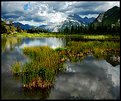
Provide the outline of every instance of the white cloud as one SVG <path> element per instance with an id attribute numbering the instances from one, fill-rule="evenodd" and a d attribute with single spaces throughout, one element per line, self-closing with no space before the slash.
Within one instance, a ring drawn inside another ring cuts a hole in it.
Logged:
<path id="1" fill-rule="evenodd" d="M 100 11 L 106 11 L 114 6 L 116 6 L 120 7 L 120 2 L 113 1 L 107 2 L 109 1 L 104 1 L 104 4 L 97 7 L 96 8 L 95 10 Z"/>
<path id="2" fill-rule="evenodd" d="M 25 2 L 19 1 L 13 1 L 3 2 L 2 0 L 1 4 L 2 12 L 2 17 L 8 17 L 13 16 L 15 17 L 11 19 L 15 19 L 15 21 L 18 21 L 32 25 L 39 25 L 46 24 L 50 26 L 51 25 L 56 25 L 61 22 L 64 21 L 69 14 L 74 14 L 76 13 L 82 16 L 83 17 L 87 16 L 88 17 L 97 17 L 98 14 L 107 10 L 116 5 L 116 6 L 120 7 L 120 2 L 118 1 L 87 1 L 82 1 L 78 2 L 74 1 L 40 1 L 23 1 Z M 28 3 L 29 5 L 29 6 L 25 11 L 25 8 L 24 8 Z"/>
<path id="3" fill-rule="evenodd" d="M 9 1 L 7 2 L 2 2 L 1 9 L 2 7 L 2 11 L 7 12 L 21 11 L 25 12 L 24 11 L 23 5 L 29 3 L 27 2 L 22 2 L 18 1 L 20 2 L 16 1 Z"/>
<path id="4" fill-rule="evenodd" d="M 38 26 L 41 24 L 39 22 L 35 22 L 32 20 L 30 21 L 18 21 L 21 23 L 25 25 L 26 24 L 30 24 L 28 25 L 35 26 L 35 25 Z M 16 20 L 15 22 L 17 22 Z"/>

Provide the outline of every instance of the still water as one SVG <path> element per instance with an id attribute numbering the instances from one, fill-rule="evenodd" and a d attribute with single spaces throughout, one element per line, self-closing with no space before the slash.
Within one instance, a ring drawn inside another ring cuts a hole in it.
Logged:
<path id="1" fill-rule="evenodd" d="M 22 89 L 22 87 L 21 78 L 16 78 L 12 75 L 11 70 L 11 66 L 16 60 L 21 62 L 24 63 L 28 61 L 28 60 L 24 55 L 22 52 L 22 48 L 28 46 L 26 47 L 37 46 L 48 46 L 54 49 L 58 47 L 62 47 L 66 46 L 66 45 L 69 40 L 64 38 L 60 38 L 50 37 L 48 38 L 24 38 L 20 40 L 16 38 L 10 39 L 11 38 L 2 40 L 1 64 L 1 95 L 2 99 L 119 99 L 120 97 L 120 65 L 118 65 L 114 67 L 104 59 L 100 60 L 98 60 L 94 57 L 91 55 L 89 55 L 85 58 L 81 62 L 79 61 L 75 63 L 68 61 L 67 60 L 64 64 L 65 69 L 66 67 L 66 71 L 63 73 L 58 74 L 56 78 L 54 87 L 50 89 L 42 91 L 43 90 L 26 91 Z"/>

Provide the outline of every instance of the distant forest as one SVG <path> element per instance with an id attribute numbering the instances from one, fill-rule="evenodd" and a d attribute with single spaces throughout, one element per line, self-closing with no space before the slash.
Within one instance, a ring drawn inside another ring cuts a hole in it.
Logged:
<path id="1" fill-rule="evenodd" d="M 88 26 L 71 26 L 71 28 L 66 27 L 63 31 L 59 31 L 60 33 L 67 34 L 82 34 L 80 33 L 89 34 L 119 34 L 120 32 L 120 24 L 116 23 L 116 24 L 107 25 L 103 25 L 103 21 L 102 24 L 99 26 L 95 25 L 92 23 Z"/>

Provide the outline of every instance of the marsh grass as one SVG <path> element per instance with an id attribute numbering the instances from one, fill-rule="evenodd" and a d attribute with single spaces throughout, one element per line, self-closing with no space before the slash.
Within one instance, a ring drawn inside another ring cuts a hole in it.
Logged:
<path id="1" fill-rule="evenodd" d="M 56 53 L 56 51 L 52 49 L 47 46 L 43 46 L 39 47 L 35 46 L 36 47 L 25 47 L 23 50 L 23 52 L 27 57 L 31 58 L 31 61 L 27 63 L 23 66 L 22 72 L 23 72 L 22 80 L 25 88 L 34 88 L 38 87 L 43 88 L 52 86 L 54 82 L 55 78 L 55 77 L 59 71 L 60 71 L 62 67 L 62 63 L 60 61 L 60 57 L 58 53 L 57 51 Z"/>
<path id="2" fill-rule="evenodd" d="M 89 54 L 93 54 L 95 57 L 100 58 L 106 57 L 112 54 L 114 54 L 120 56 L 120 43 L 119 42 L 115 42 L 111 41 L 112 42 L 106 41 L 105 42 L 95 41 L 81 42 L 77 42 L 71 41 L 73 42 L 68 43 L 67 49 L 68 47 L 71 51 L 71 54 L 80 54 L 81 51 L 81 54 L 85 55 Z"/>
<path id="3" fill-rule="evenodd" d="M 119 42 L 107 41 L 102 42 L 98 41 L 87 41 L 89 42 L 82 41 L 78 42 L 74 41 L 70 41 L 72 42 L 69 42 L 65 48 L 57 48 L 56 50 L 60 55 L 62 59 L 63 57 L 63 61 L 69 59 L 71 61 L 75 61 L 75 62 L 79 60 L 81 60 L 86 56 L 89 54 L 93 54 L 97 59 L 103 58 L 107 59 L 107 56 L 109 56 L 113 54 L 116 55 L 120 56 L 120 44 Z"/>
<path id="4" fill-rule="evenodd" d="M 105 57 L 107 60 L 107 56 L 111 56 L 111 54 L 114 54 L 120 56 L 120 44 L 119 42 L 107 41 L 102 42 L 98 41 L 86 41 L 88 42 L 82 41 L 77 42 L 73 41 L 70 41 L 65 48 L 58 48 L 54 50 L 50 48 L 47 46 L 42 46 L 26 47 L 23 49 L 23 53 L 32 61 L 30 61 L 26 63 L 22 66 L 22 70 L 20 70 L 20 63 L 16 62 L 12 67 L 12 72 L 15 74 L 19 75 L 20 72 L 22 72 L 22 77 L 23 87 L 26 88 L 32 89 L 33 88 L 47 88 L 53 86 L 55 80 L 55 76 L 57 75 L 59 71 L 63 71 L 64 70 L 63 65 L 64 62 L 68 60 L 71 61 L 75 61 L 82 60 L 85 56 L 89 54 L 93 54 L 95 57 L 100 58 Z"/>

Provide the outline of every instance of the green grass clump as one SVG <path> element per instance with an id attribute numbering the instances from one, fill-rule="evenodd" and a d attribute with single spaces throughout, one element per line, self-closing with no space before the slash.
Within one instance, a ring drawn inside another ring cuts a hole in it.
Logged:
<path id="1" fill-rule="evenodd" d="M 55 78 L 55 77 L 59 71 L 62 71 L 63 69 L 62 64 L 63 66 L 63 62 L 61 62 L 61 59 L 59 54 L 58 51 L 56 51 L 52 49 L 47 46 L 36 46 L 34 47 L 26 47 L 23 49 L 23 53 L 28 57 L 31 59 L 31 60 L 23 65 L 22 64 L 22 68 L 20 72 L 20 67 L 21 67 L 19 62 L 15 62 L 17 63 L 13 64 L 12 69 L 13 74 L 15 74 L 19 75 L 21 71 L 22 73 L 22 77 L 23 87 L 31 89 L 32 88 L 36 88 L 40 87 L 41 88 L 45 88 L 53 86 Z"/>
<path id="2" fill-rule="evenodd" d="M 20 75 L 21 69 L 20 71 L 21 66 L 20 62 L 14 62 L 16 63 L 12 65 L 12 73 L 16 75 Z"/>
<path id="3" fill-rule="evenodd" d="M 81 60 L 88 54 L 93 54 L 95 57 L 100 58 L 106 57 L 112 54 L 117 55 L 119 56 L 120 54 L 120 44 L 119 42 L 107 41 L 102 42 L 100 41 L 89 41 L 85 42 L 83 41 L 75 42 L 77 41 L 72 41 L 68 43 L 66 47 L 67 50 L 59 50 L 59 51 L 61 54 L 62 57 L 63 55 L 70 59 L 72 61 L 76 61 Z"/>
<path id="4" fill-rule="evenodd" d="M 76 56 L 77 53 L 79 56 L 81 51 L 81 54 L 86 55 L 89 53 L 93 53 L 94 56 L 98 57 L 102 57 L 106 56 L 110 54 L 121 55 L 119 54 L 120 48 L 120 43 L 119 42 L 115 42 L 111 41 L 112 42 L 106 41 L 102 42 L 98 41 L 94 41 L 82 42 L 78 42 L 72 41 L 68 43 L 67 48 L 70 49 L 70 56 L 74 56 L 72 57 Z"/>
<path id="5" fill-rule="evenodd" d="M 35 68 L 45 67 L 50 69 L 54 69 L 55 70 L 59 68 L 58 65 L 59 67 L 60 59 L 59 54 L 55 51 L 47 46 L 44 46 L 40 47 L 28 47 L 24 48 L 23 53 L 24 51 L 24 54 L 32 59 L 32 61 L 34 61 L 32 64 L 36 62 L 37 63 L 33 65 L 37 65 L 33 67 L 33 68 L 37 67 Z"/>
<path id="6" fill-rule="evenodd" d="M 42 85 L 44 85 L 44 87 L 49 86 L 53 84 L 56 74 L 61 70 L 62 66 L 60 61 L 60 57 L 58 53 L 57 51 L 56 53 L 56 51 L 52 49 L 47 46 L 37 47 L 38 46 L 34 47 L 27 47 L 23 49 L 24 54 L 30 58 L 31 58 L 31 60 L 28 64 L 27 62 L 23 67 L 22 72 L 23 70 L 23 82 L 25 86 L 26 87 L 31 88 L 37 86 L 35 87 L 43 87 Z M 35 84 L 36 81 L 36 85 Z"/>

